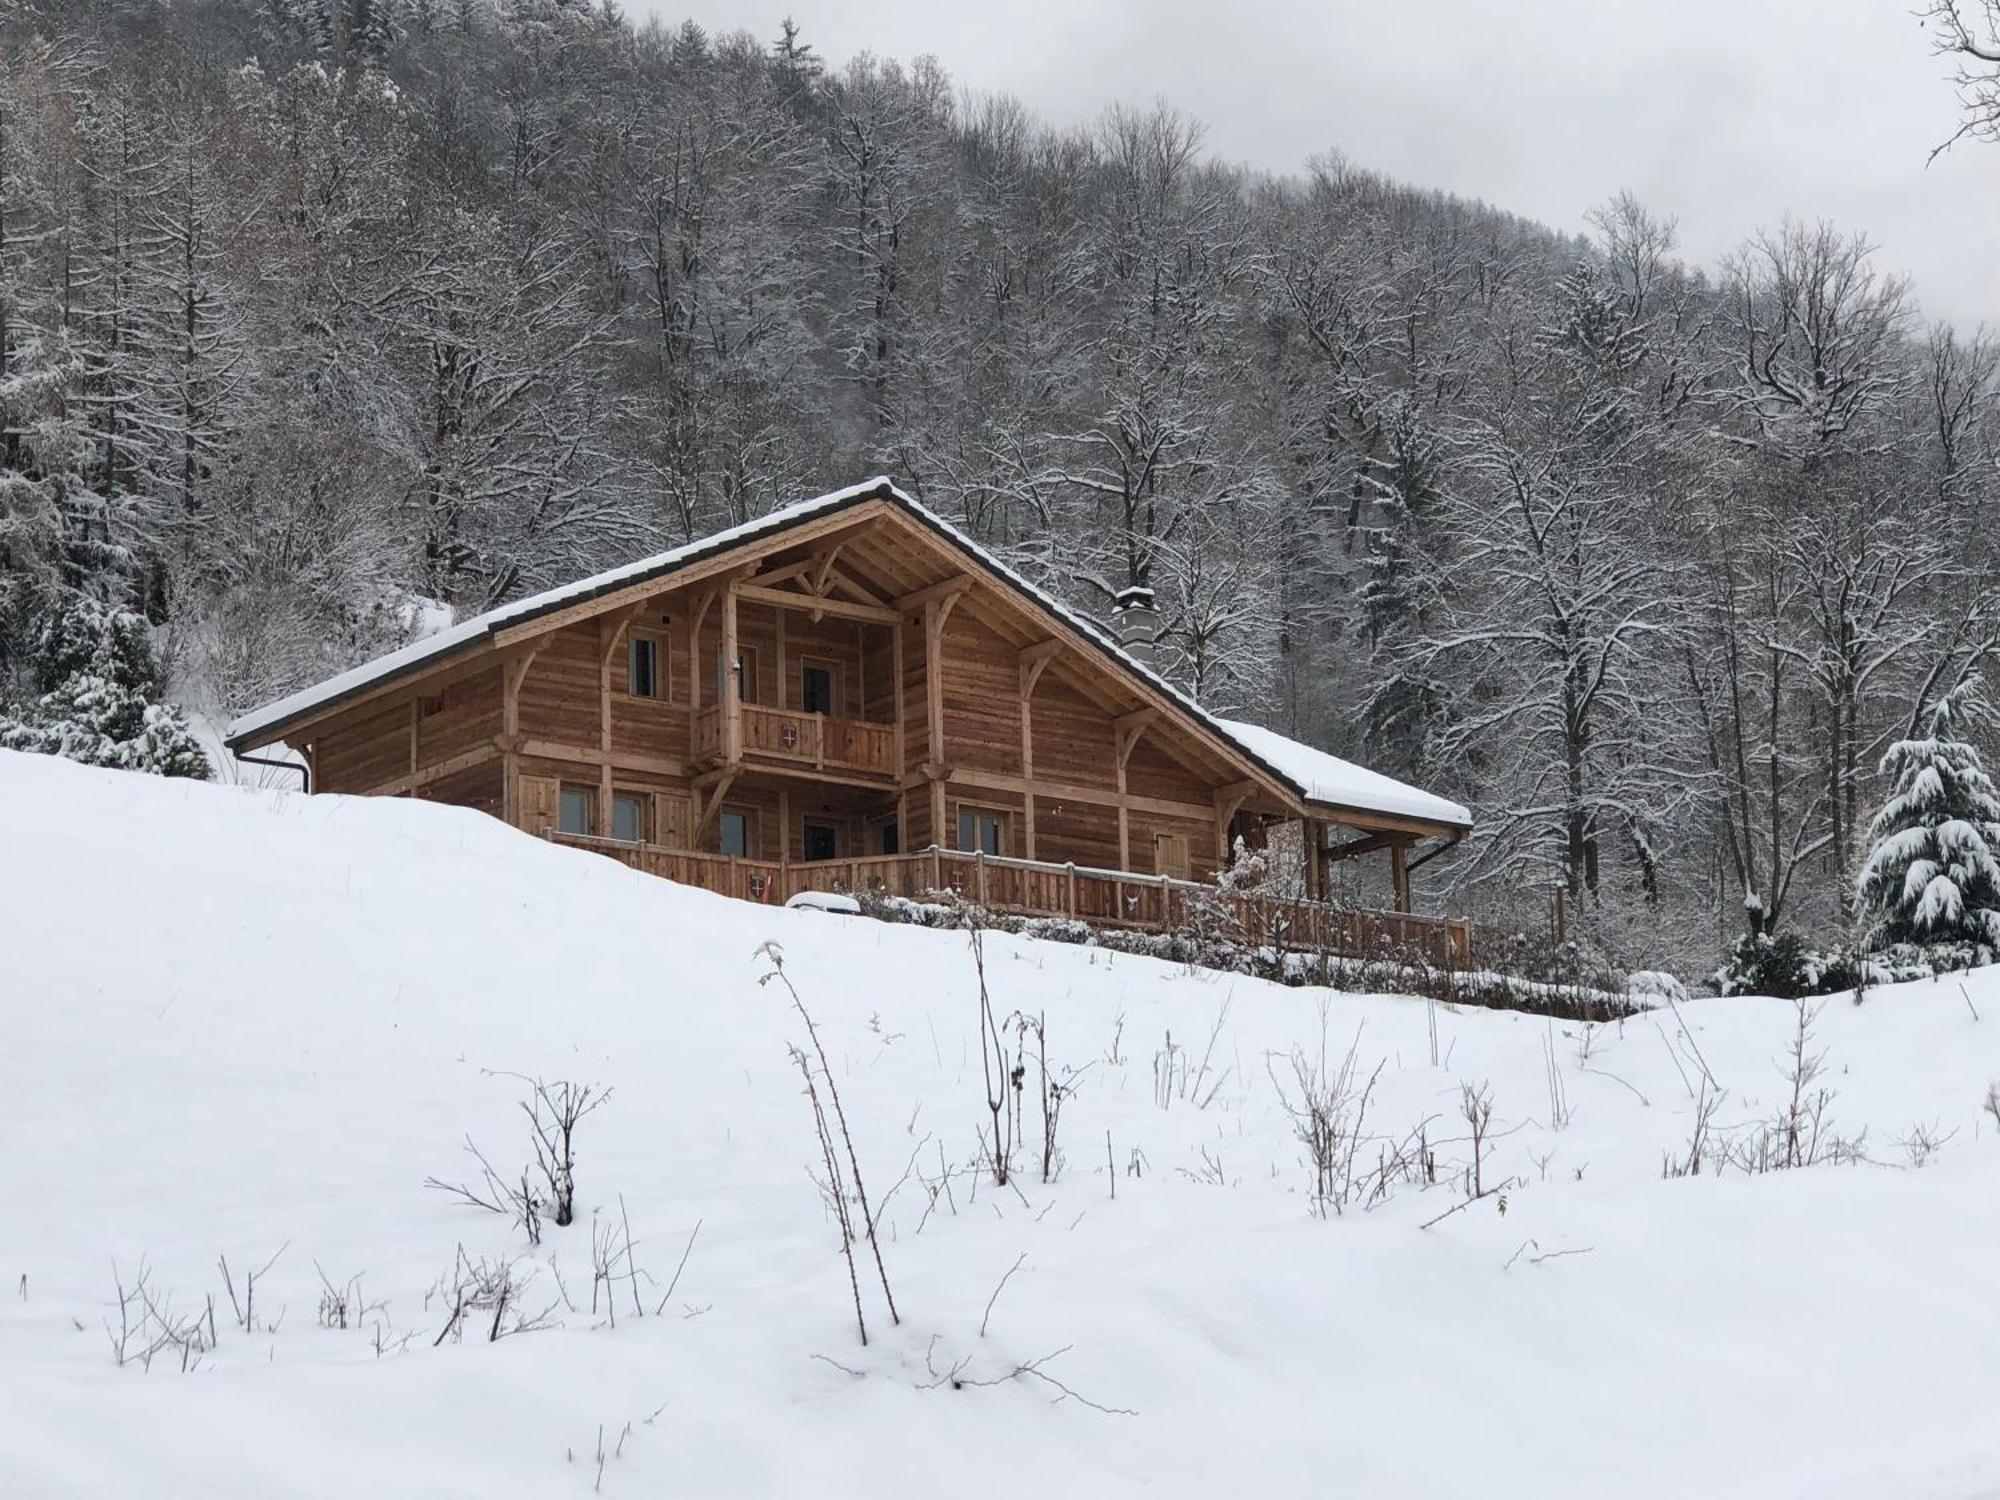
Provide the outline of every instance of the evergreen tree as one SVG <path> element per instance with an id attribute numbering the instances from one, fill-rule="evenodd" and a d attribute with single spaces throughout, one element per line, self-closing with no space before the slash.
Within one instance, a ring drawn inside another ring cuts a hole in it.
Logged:
<path id="1" fill-rule="evenodd" d="M 180 710 L 156 701 L 164 685 L 146 621 L 135 612 L 78 595 L 45 616 L 35 639 L 33 668 L 41 696 L 11 711 L 0 707 L 0 748 L 59 755 L 90 764 L 201 780 L 211 774 L 207 759 Z"/>
<path id="2" fill-rule="evenodd" d="M 1944 697 L 1931 713 L 1926 737 L 1900 741 L 1889 749 L 1880 767 L 1895 788 L 1870 827 L 1871 854 L 1857 882 L 1860 901 L 1873 921 L 1872 938 L 1879 945 L 1968 945 L 1976 962 L 1990 962 L 2000 949 L 2000 866 L 1993 851 L 2000 846 L 2000 799 L 1976 749 L 1959 735 L 1959 721 L 1971 709 L 1971 697 L 1963 688 Z"/>

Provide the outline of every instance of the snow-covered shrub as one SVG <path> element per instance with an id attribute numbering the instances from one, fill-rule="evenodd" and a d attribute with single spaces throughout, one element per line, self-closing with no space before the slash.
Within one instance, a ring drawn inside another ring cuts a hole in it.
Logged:
<path id="1" fill-rule="evenodd" d="M 1993 851 L 2000 846 L 2000 799 L 1976 749 L 1957 734 L 1958 721 L 1976 706 L 1968 691 L 1960 690 L 1943 697 L 1931 712 L 1926 736 L 1896 742 L 1884 756 L 1880 768 L 1894 789 L 1869 828 L 1872 851 L 1858 879 L 1857 893 L 1870 922 L 1870 946 L 1949 947 L 1971 952 L 1976 963 L 1991 963 L 2000 948 L 2000 866 Z"/>
<path id="2" fill-rule="evenodd" d="M 1724 996 L 1757 995 L 1789 999 L 1852 990 L 1862 975 L 1854 956 L 1837 949 L 1823 951 L 1810 947 L 1798 933 L 1750 934 L 1740 939 L 1713 980 Z"/>
<path id="3" fill-rule="evenodd" d="M 1624 993 L 1635 1002 L 1649 1008 L 1686 1002 L 1690 997 L 1685 983 L 1673 974 L 1658 970 L 1640 970 L 1627 975 Z"/>
<path id="4" fill-rule="evenodd" d="M 57 755 L 89 764 L 204 780 L 212 773 L 205 755 L 181 711 L 158 700 L 164 687 L 147 622 L 132 611 L 79 595 L 50 610 L 38 624 L 28 659 L 38 697 L 0 710 L 0 748 Z"/>

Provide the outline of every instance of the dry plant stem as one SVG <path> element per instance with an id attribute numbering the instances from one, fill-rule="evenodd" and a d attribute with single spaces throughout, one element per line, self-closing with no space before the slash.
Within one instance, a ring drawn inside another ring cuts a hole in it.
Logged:
<path id="1" fill-rule="evenodd" d="M 809 1059 L 802 1051 L 793 1047 L 792 1054 L 801 1072 L 814 1116 L 817 1135 L 827 1176 L 825 1195 L 833 1209 L 840 1228 L 841 1251 L 848 1270 L 860 1341 L 864 1347 L 869 1343 L 853 1251 L 854 1235 L 841 1178 L 823 1108 L 820 1102 Z"/>
<path id="2" fill-rule="evenodd" d="M 772 963 L 771 973 L 783 984 L 806 1029 L 819 1063 L 820 1074 L 825 1081 L 861 1210 L 866 1236 L 893 1324 L 901 1324 L 879 1247 L 875 1220 L 842 1102 L 814 1021 L 785 972 L 781 953 L 774 944 L 767 944 L 764 950 Z"/>

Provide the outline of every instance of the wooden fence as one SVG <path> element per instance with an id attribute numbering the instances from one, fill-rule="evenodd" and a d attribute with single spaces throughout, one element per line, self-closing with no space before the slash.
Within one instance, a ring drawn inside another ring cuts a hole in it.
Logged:
<path id="1" fill-rule="evenodd" d="M 1232 892 L 1215 885 L 931 847 L 923 852 L 794 863 L 668 849 L 658 845 L 553 833 L 552 841 L 602 853 L 640 871 L 739 899 L 779 904 L 804 891 L 928 899 L 948 892 L 996 912 L 1022 916 L 1073 919 L 1093 926 L 1151 931 L 1198 929 L 1254 946 L 1355 957 L 1418 953 L 1434 962 L 1462 968 L 1469 959 L 1469 926 L 1462 919 L 1340 908 L 1320 902 Z"/>

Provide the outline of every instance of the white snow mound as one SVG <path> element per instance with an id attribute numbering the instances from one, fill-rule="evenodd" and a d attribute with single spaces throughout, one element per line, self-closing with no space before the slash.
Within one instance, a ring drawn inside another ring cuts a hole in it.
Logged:
<path id="1" fill-rule="evenodd" d="M 1024 1069 L 1017 1181 L 999 1190 L 973 1164 L 989 1115 L 977 992 L 964 936 L 747 905 L 672 886 L 449 807 L 176 784 L 0 752 L 0 1101 L 0 1492 L 10 1496 L 882 1495 L 1192 1497 L 1244 1494 L 1946 1497 L 2000 1490 L 2000 1301 L 1989 1294 L 2000 1227 L 2000 1142 L 1980 1106 L 2000 1069 L 2000 987 L 1992 972 L 1832 999 L 1818 1017 L 1826 1125 L 1866 1159 L 1765 1175 L 1662 1179 L 1662 1160 L 1683 1157 L 1706 1074 L 1725 1092 L 1715 1127 L 1739 1131 L 1781 1106 L 1794 1008 L 1776 1000 L 1695 1001 L 1601 1028 L 1265 985 L 1077 947 L 989 936 L 984 959 L 998 1027 Z M 519 1227 L 423 1184 L 479 1180 L 468 1136 L 507 1179 L 531 1160 L 520 1100 L 529 1077 L 609 1087 L 577 1132 L 577 1221 L 531 1247 Z M 891 1325 L 865 1251 L 858 1265 L 871 1342 L 862 1347 L 793 1047 L 812 1044 L 759 947 L 771 942 L 816 1021 L 873 1203 L 902 1324 Z M 1420 1132 L 1436 1169 L 1321 1219 L 1286 1105 L 1323 1052 L 1373 1086 L 1354 1159 L 1362 1178 Z M 216 1347 L 117 1367 L 107 1331 L 141 1269 L 169 1319 L 214 1321 Z M 521 1314 L 550 1325 L 488 1343 L 484 1308 L 444 1340 L 453 1265 L 513 1262 Z M 1013 1016 L 1043 1017 L 1049 1066 L 1064 1083 L 1056 1180 L 1043 1182 L 1037 1036 Z M 1460 1104 L 1468 1084 L 1492 1101 L 1478 1200 L 1463 1208 L 1474 1163 Z M 593 1285 L 593 1244 L 629 1224 L 638 1279 Z M 240 1323 L 217 1261 L 235 1281 L 269 1262 Z"/>

